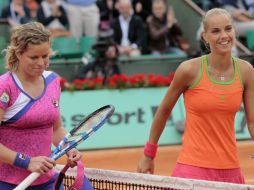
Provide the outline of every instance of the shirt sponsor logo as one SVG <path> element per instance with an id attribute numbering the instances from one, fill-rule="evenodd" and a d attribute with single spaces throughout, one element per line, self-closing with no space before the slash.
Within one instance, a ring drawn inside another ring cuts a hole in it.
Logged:
<path id="1" fill-rule="evenodd" d="M 4 103 L 8 103 L 10 98 L 9 99 L 9 95 L 5 92 L 4 91 L 0 97 L 0 101 Z"/>
<path id="2" fill-rule="evenodd" d="M 58 100 L 52 100 L 52 102 L 55 108 L 59 107 L 59 103 Z"/>
<path id="3" fill-rule="evenodd" d="M 220 98 L 221 101 L 225 101 L 225 96 L 221 95 Z"/>
<path id="4" fill-rule="evenodd" d="M 24 154 L 20 154 L 19 157 L 20 159 L 25 160 L 26 160 L 26 155 Z"/>

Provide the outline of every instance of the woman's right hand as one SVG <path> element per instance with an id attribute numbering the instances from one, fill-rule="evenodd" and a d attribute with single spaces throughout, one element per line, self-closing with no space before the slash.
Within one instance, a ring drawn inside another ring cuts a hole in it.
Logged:
<path id="1" fill-rule="evenodd" d="M 143 157 L 138 164 L 137 172 L 141 173 L 145 173 L 152 174 L 154 173 L 154 161 L 153 159 L 148 157 L 144 155 Z"/>
<path id="2" fill-rule="evenodd" d="M 41 174 L 45 174 L 46 173 L 50 170 L 56 165 L 55 160 L 52 159 L 48 157 L 44 156 L 39 156 L 37 157 L 32 157 L 28 166 L 28 170 L 32 172 L 36 172 Z"/>

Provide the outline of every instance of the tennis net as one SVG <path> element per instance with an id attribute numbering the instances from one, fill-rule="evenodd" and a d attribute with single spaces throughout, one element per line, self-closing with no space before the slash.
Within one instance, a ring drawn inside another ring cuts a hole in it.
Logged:
<path id="1" fill-rule="evenodd" d="M 221 182 L 213 182 L 201 180 L 197 180 L 178 178 L 174 177 L 145 174 L 127 172 L 111 170 L 106 170 L 91 168 L 86 168 L 85 171 L 86 176 L 89 178 L 95 190 L 254 190 L 254 185 L 244 185 L 236 184 Z M 75 168 L 68 170 L 64 179 L 64 184 L 66 188 L 71 184 L 75 178 L 76 174 Z M 56 170 L 60 171 L 63 166 L 57 164 Z"/>

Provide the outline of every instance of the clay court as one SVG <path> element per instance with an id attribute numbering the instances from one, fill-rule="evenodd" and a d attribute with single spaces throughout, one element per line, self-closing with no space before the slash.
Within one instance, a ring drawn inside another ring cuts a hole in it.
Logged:
<path id="1" fill-rule="evenodd" d="M 137 164 L 143 153 L 143 148 L 124 148 L 122 149 L 98 150 L 88 151 L 84 152 L 83 157 L 83 161 L 87 167 L 91 168 L 95 168 L 115 170 L 122 171 L 136 172 Z M 159 147 L 157 156 L 155 160 L 155 175 L 163 175 L 165 176 L 170 175 L 176 161 L 181 145 L 172 145 L 170 146 L 161 146 Z M 252 154 L 254 154 L 254 141 L 238 141 L 238 149 L 242 170 L 245 176 L 246 182 L 248 184 L 254 184 L 254 160 L 251 159 Z M 62 163 L 65 161 L 64 157 L 57 162 Z"/>

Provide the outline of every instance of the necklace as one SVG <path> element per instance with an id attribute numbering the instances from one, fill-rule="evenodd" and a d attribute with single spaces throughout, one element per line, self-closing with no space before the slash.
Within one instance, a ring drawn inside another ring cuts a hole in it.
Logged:
<path id="1" fill-rule="evenodd" d="M 225 81 L 225 74 L 221 72 L 219 72 L 215 69 L 209 65 L 208 66 L 208 71 L 209 69 L 210 73 L 212 73 L 216 74 L 217 78 L 218 76 L 221 81 Z"/>
<path id="2" fill-rule="evenodd" d="M 208 62 L 207 61 L 208 65 L 208 71 L 216 76 L 216 78 L 219 78 L 219 80 L 224 81 L 225 81 L 225 76 L 226 76 L 225 72 L 229 69 L 230 65 L 228 65 L 228 66 L 224 71 L 224 72 L 219 71 L 208 63 L 213 63 L 212 62 L 211 56 L 208 56 L 207 60 Z"/>
<path id="3" fill-rule="evenodd" d="M 221 73 L 220 78 L 223 82 L 225 79 L 224 73 Z"/>

